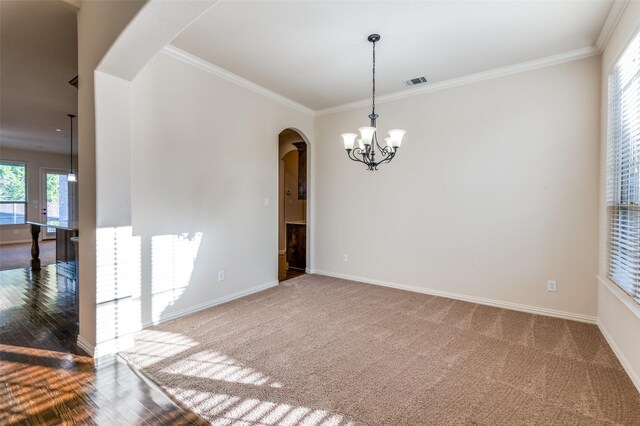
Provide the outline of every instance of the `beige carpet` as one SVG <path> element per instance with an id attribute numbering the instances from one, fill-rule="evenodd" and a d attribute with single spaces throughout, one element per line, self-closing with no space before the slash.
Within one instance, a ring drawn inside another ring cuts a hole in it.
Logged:
<path id="1" fill-rule="evenodd" d="M 483 425 L 554 424 L 569 425 L 640 424 L 640 397 L 596 326 L 314 275 L 306 275 L 281 283 L 278 287 L 138 333 L 135 348 L 121 355 L 184 405 L 214 424 L 255 425 L 327 425 L 350 424 L 375 425 Z"/>
<path id="2" fill-rule="evenodd" d="M 0 245 L 0 270 L 20 269 L 30 267 L 31 253 L 31 243 L 20 243 L 16 244 L 4 244 Z M 56 240 L 44 240 L 39 243 L 40 251 L 39 257 L 41 261 L 41 266 L 56 264 Z"/>

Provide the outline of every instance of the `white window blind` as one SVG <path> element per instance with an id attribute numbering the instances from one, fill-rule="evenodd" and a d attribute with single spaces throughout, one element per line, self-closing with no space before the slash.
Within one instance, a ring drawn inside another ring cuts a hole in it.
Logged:
<path id="1" fill-rule="evenodd" d="M 609 225 L 608 256 L 608 277 L 640 304 L 640 34 L 633 39 L 616 64 L 609 76 L 609 88 L 607 204 Z"/>

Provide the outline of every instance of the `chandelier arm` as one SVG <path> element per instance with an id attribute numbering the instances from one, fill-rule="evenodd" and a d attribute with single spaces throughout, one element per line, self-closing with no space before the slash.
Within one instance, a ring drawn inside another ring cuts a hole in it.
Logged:
<path id="1" fill-rule="evenodd" d="M 384 155 L 384 151 L 382 147 L 380 145 L 377 136 L 377 131 L 374 133 L 374 137 L 376 145 L 377 146 L 379 151 Z"/>
<path id="2" fill-rule="evenodd" d="M 357 158 L 355 151 L 356 150 L 349 150 L 348 152 L 348 156 L 352 161 L 364 163 L 366 164 L 365 162 Z"/>
<path id="3" fill-rule="evenodd" d="M 393 154 L 394 153 L 393 151 L 388 145 L 383 148 L 382 148 L 378 142 L 377 137 L 376 138 L 376 143 L 381 154 L 384 159 L 386 159 L 388 156 Z"/>
<path id="4" fill-rule="evenodd" d="M 392 153 L 392 154 L 376 164 L 376 169 L 377 171 L 377 167 L 380 165 L 388 163 L 394 158 L 395 154 L 396 153 Z"/>
<path id="5" fill-rule="evenodd" d="M 357 159 L 355 160 L 366 164 L 367 164 L 367 161 L 366 161 L 368 157 L 366 151 L 359 148 L 356 148 L 353 153 L 354 154 L 353 157 Z M 361 155 L 362 157 L 362 159 L 358 158 L 357 155 Z M 356 151 L 356 150 L 360 152 L 358 154 Z"/>
<path id="6" fill-rule="evenodd" d="M 367 166 L 367 170 L 375 170 L 375 163 L 372 162 L 367 152 L 360 149 L 361 148 L 357 148 L 353 150 L 351 151 L 353 152 L 348 152 L 348 154 L 349 158 L 353 161 L 362 163 L 366 165 Z M 360 159 L 356 156 L 361 155 L 363 159 Z M 361 153 L 359 154 L 354 151 L 358 150 Z"/>

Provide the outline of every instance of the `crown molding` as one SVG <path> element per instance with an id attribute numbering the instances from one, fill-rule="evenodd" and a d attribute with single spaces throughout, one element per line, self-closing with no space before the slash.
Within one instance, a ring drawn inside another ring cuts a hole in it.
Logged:
<path id="1" fill-rule="evenodd" d="M 537 69 L 577 60 L 597 55 L 602 52 L 595 46 L 591 46 L 538 59 L 498 68 L 478 73 L 434 83 L 419 88 L 407 89 L 376 97 L 376 103 L 378 104 L 421 95 L 432 92 L 465 85 Z M 315 112 L 315 116 L 321 116 L 343 111 L 364 107 L 368 107 L 371 102 L 370 98 L 362 100 L 323 109 Z"/>
<path id="2" fill-rule="evenodd" d="M 614 0 L 614 2 L 605 21 L 598 37 L 595 43 L 595 47 L 599 49 L 601 53 L 606 46 L 621 17 L 629 2 L 629 0 Z"/>
<path id="3" fill-rule="evenodd" d="M 573 61 L 582 59 L 601 54 L 618 22 L 629 0 L 615 0 L 601 32 L 595 45 L 516 64 L 429 84 L 423 87 L 406 89 L 376 97 L 377 104 L 399 100 L 437 91 L 466 85 Z M 161 52 L 188 64 L 196 67 L 268 98 L 312 117 L 316 117 L 369 106 L 371 102 L 369 98 L 344 104 L 317 110 L 312 109 L 228 71 L 172 45 L 167 45 Z"/>
<path id="4" fill-rule="evenodd" d="M 196 67 L 223 79 L 261 95 L 281 104 L 313 117 L 315 114 L 314 110 L 250 81 L 228 71 L 183 50 L 175 47 L 169 44 L 163 48 L 161 52 L 185 63 Z"/>

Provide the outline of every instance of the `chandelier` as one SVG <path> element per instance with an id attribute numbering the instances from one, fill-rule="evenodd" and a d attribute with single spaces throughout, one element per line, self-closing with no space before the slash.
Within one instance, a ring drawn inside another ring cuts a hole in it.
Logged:
<path id="1" fill-rule="evenodd" d="M 375 48 L 376 44 L 381 38 L 379 34 L 372 34 L 368 36 L 368 41 L 372 43 L 373 47 L 372 90 L 372 112 L 368 117 L 370 120 L 370 126 L 357 128 L 360 135 L 360 137 L 355 133 L 345 133 L 341 134 L 344 143 L 344 147 L 347 152 L 349 158 L 354 161 L 363 163 L 367 166 L 367 170 L 374 171 L 382 164 L 389 163 L 395 156 L 401 144 L 406 131 L 402 129 L 393 129 L 388 131 L 389 136 L 384 138 L 385 144 L 384 148 L 380 146 L 377 136 L 376 120 L 378 116 L 375 112 Z M 380 159 L 376 162 L 376 151 L 379 153 Z"/>

